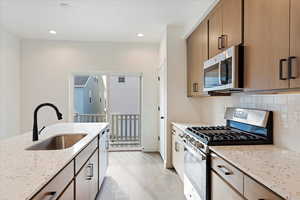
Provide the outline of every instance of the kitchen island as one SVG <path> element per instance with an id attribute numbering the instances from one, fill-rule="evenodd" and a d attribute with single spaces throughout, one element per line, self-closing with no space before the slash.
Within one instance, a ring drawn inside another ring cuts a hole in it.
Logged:
<path id="1" fill-rule="evenodd" d="M 80 185 L 75 183 L 75 179 L 80 176 L 82 170 L 86 170 L 85 165 L 91 166 L 92 158 L 95 162 L 95 171 L 97 174 L 93 174 L 97 185 L 97 193 L 101 184 L 100 180 L 103 180 L 103 173 L 98 176 L 98 165 L 98 158 L 107 148 L 107 141 L 98 146 L 101 137 L 107 137 L 109 123 L 60 123 L 48 127 L 42 131 L 39 142 L 32 142 L 32 132 L 30 132 L 1 141 L 0 142 L 0 200 L 26 200 L 33 199 L 46 189 L 49 184 L 51 187 L 51 182 L 55 181 L 56 176 L 59 178 L 65 169 L 71 171 L 70 179 L 67 184 L 70 188 L 70 193 L 73 197 L 77 195 L 73 190 Z M 57 135 L 66 135 L 68 134 L 86 134 L 82 139 L 69 148 L 58 150 L 26 150 L 26 149 L 47 139 Z M 60 199 L 61 194 L 49 190 L 45 195 L 53 195 L 55 199 Z M 65 188 L 59 188 L 59 190 L 65 190 Z M 93 176 L 89 176 L 91 181 Z M 105 169 L 101 171 L 105 173 Z M 88 186 L 85 183 L 84 187 Z M 52 185 L 59 185 L 60 183 Z"/>

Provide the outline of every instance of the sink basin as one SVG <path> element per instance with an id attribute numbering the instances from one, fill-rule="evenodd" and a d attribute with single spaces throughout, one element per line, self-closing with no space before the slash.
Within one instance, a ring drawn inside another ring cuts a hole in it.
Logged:
<path id="1" fill-rule="evenodd" d="M 26 149 L 27 150 L 57 150 L 66 149 L 71 147 L 78 142 L 88 134 L 62 134 L 64 135 L 59 135 L 49 138 Z"/>

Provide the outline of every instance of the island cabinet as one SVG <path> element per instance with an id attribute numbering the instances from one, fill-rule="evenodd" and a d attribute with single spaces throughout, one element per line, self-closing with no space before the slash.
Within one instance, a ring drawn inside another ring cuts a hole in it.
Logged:
<path id="1" fill-rule="evenodd" d="M 109 141 L 108 134 L 109 130 L 108 129 L 104 131 L 103 131 L 100 136 L 99 139 L 99 188 L 100 188 L 104 179 L 106 172 L 106 171 L 108 167 L 108 155 Z"/>
<path id="2" fill-rule="evenodd" d="M 203 77 L 204 79 L 203 70 L 204 63 L 208 58 L 208 21 L 204 20 L 197 28 L 189 37 L 187 40 L 187 76 L 188 84 L 187 82 L 188 88 L 187 87 L 188 93 L 187 97 L 193 97 L 205 95 L 207 94 L 203 91 Z"/>
<path id="3" fill-rule="evenodd" d="M 75 200 L 94 200 L 96 197 L 105 176 L 106 171 L 108 164 L 108 137 L 109 129 L 105 129 L 96 137 L 82 150 L 78 154 L 75 158 L 62 169 L 61 169 L 59 173 L 53 177 L 51 181 L 44 186 L 31 200 Z"/>
<path id="4" fill-rule="evenodd" d="M 184 167 L 184 145 L 183 145 L 181 140 L 180 135 L 182 135 L 182 132 L 174 126 L 172 128 L 172 162 L 173 166 L 178 174 L 181 180 L 183 181 Z"/>
<path id="5" fill-rule="evenodd" d="M 59 195 L 63 197 L 66 190 L 68 193 L 73 192 L 74 192 L 74 187 L 72 187 L 72 183 L 68 188 L 68 185 L 73 181 L 74 173 L 74 161 L 72 161 L 57 174 L 45 187 L 32 198 L 32 200 L 45 200 L 49 199 L 54 200 L 59 199 Z M 64 199 L 62 198 L 60 198 L 60 199 Z"/>
<path id="6" fill-rule="evenodd" d="M 223 50 L 235 45 L 239 45 L 243 42 L 242 39 L 242 34 L 243 4 L 243 0 L 221 0 L 211 12 L 208 16 L 209 29 L 208 34 L 209 32 L 209 58 L 211 58 L 223 51 Z"/>
<path id="7" fill-rule="evenodd" d="M 299 66 L 300 46 L 300 40 L 299 36 L 300 32 L 300 5 L 299 1 L 295 0 L 245 0 L 244 11 L 244 37 L 245 81 L 245 88 L 252 90 L 263 90 L 278 89 L 299 88 L 300 86 Z"/>
<path id="8" fill-rule="evenodd" d="M 244 173 L 240 170 L 217 155 L 213 153 L 211 155 L 211 187 L 211 194 L 212 200 L 218 200 L 226 198 L 226 200 L 282 200 L 284 199 L 272 191 L 256 181 Z"/>
<path id="9" fill-rule="evenodd" d="M 98 191 L 98 150 L 96 150 L 93 154 L 92 156 L 85 164 L 81 169 L 77 175 L 75 181 L 76 179 L 76 199 L 81 200 L 91 200 L 95 199 L 96 196 Z"/>

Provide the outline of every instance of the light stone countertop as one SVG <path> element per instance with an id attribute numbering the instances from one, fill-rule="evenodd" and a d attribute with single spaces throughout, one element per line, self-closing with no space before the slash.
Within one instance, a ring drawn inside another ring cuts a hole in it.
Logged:
<path id="1" fill-rule="evenodd" d="M 108 123 L 59 123 L 45 128 L 40 136 L 39 141 L 35 142 L 32 142 L 32 132 L 30 132 L 0 141 L 0 200 L 28 200 L 37 192 L 55 175 L 67 164 L 90 142 L 104 129 L 108 126 Z M 89 134 L 86 136 L 70 148 L 62 150 L 38 151 L 30 151 L 24 150 L 32 145 L 40 142 L 47 138 L 57 135 L 64 134 L 73 134 L 76 133 Z"/>
<path id="2" fill-rule="evenodd" d="M 214 152 L 251 177 L 281 196 L 289 200 L 300 200 L 300 153 L 295 152 L 291 151 L 271 145 L 243 145 L 239 146 L 210 146 L 210 149 Z M 189 124 L 187 123 L 173 123 L 176 127 L 184 131 Z"/>

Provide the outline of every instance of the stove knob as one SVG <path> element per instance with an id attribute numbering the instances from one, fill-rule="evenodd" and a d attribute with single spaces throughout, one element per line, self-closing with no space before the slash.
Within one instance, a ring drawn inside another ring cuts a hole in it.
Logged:
<path id="1" fill-rule="evenodd" d="M 195 144 L 196 148 L 200 149 L 204 148 L 204 145 L 200 142 L 195 142 Z"/>

